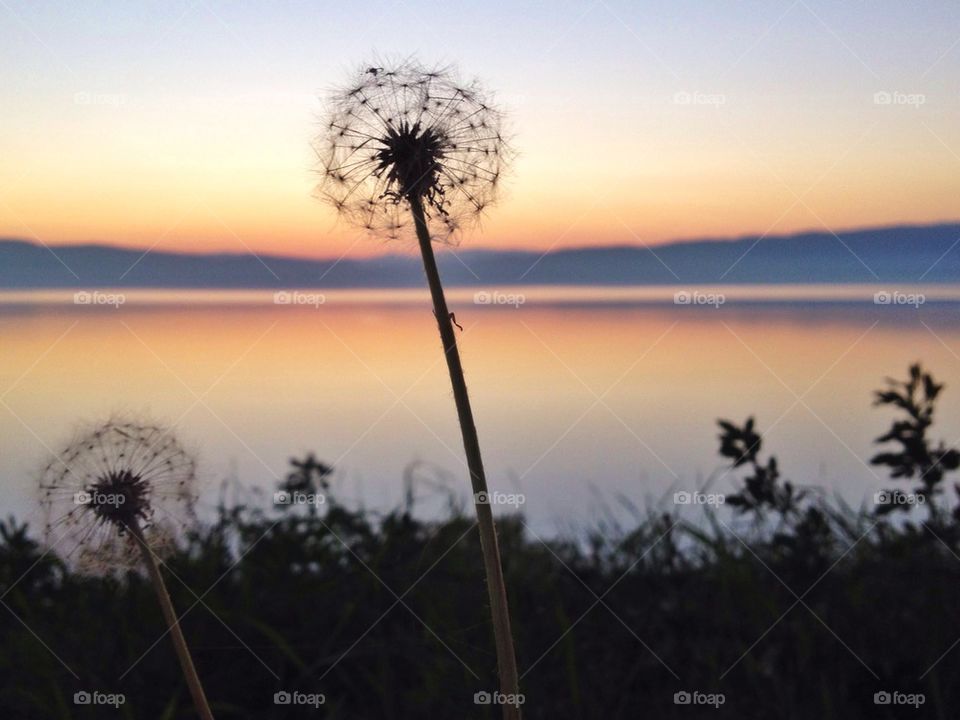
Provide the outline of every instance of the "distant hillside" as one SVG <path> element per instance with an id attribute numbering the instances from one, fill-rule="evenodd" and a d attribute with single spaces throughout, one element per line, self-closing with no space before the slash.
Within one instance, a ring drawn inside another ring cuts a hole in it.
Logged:
<path id="1" fill-rule="evenodd" d="M 777 237 L 681 242 L 648 248 L 633 246 L 570 249 L 546 253 L 460 249 L 440 252 L 441 269 L 449 285 L 579 284 L 608 285 L 807 283 L 929 283 L 960 282 L 960 224 L 890 227 L 838 233 L 808 233 Z M 0 240 L 0 289 L 99 287 L 219 288 L 327 287 L 415 287 L 423 284 L 419 258 L 396 255 L 368 259 L 312 260 L 243 254 L 183 254 L 92 245 L 56 247 L 54 253 L 40 245 L 18 240 Z"/>

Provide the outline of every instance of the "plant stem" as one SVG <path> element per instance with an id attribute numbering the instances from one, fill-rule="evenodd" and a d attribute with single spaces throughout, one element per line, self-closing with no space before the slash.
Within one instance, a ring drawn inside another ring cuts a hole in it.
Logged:
<path id="1" fill-rule="evenodd" d="M 502 693 L 515 697 L 519 694 L 519 680 L 511 630 L 506 590 L 496 532 L 477 434 L 453 326 L 447 305 L 421 201 L 415 197 L 410 203 L 418 239 L 451 381 L 474 496 L 491 610 L 501 688 Z M 504 720 L 520 720 L 519 705 L 503 703 Z M 482 496 L 487 502 L 478 501 Z"/>
<path id="2" fill-rule="evenodd" d="M 129 529 L 139 545 L 144 562 L 147 568 L 173 642 L 184 676 L 198 714 L 202 720 L 214 720 L 203 689 L 195 668 L 170 597 L 163 579 L 156 557 L 146 541 L 138 521 L 134 519 Z"/>

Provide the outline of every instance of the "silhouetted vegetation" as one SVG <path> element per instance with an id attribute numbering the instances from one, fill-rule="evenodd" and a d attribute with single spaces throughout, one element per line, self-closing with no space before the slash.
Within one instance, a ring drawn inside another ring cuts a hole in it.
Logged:
<path id="1" fill-rule="evenodd" d="M 371 234 L 397 240 L 411 229 L 417 238 L 453 392 L 477 518 L 500 682 L 498 687 L 504 699 L 502 720 L 518 720 L 519 674 L 499 544 L 479 442 L 454 326 L 463 329 L 449 309 L 433 247 L 434 242 L 453 242 L 459 236 L 465 222 L 476 222 L 499 194 L 501 173 L 507 168 L 510 151 L 502 131 L 505 119 L 477 80 L 463 85 L 452 68 L 431 68 L 409 59 L 385 67 L 365 65 L 358 75 L 328 98 L 328 118 L 315 145 L 322 168 L 320 193 L 343 217 Z"/>
<path id="2" fill-rule="evenodd" d="M 898 503 L 899 513 L 888 514 L 889 496 L 859 511 L 784 481 L 774 456 L 761 456 L 762 434 L 755 422 L 721 422 L 720 451 L 743 477 L 736 493 L 696 523 L 657 508 L 627 531 L 604 528 L 581 537 L 540 540 L 517 515 L 498 522 L 516 635 L 526 718 L 953 718 L 960 696 L 960 526 L 940 487 L 956 465 L 957 451 L 927 438 L 942 386 L 917 366 L 905 383 L 892 383 L 876 400 L 904 411 L 880 441 L 898 448 L 873 459 L 925 501 Z M 456 512 L 443 520 L 418 520 L 407 507 L 384 516 L 348 509 L 329 496 L 318 509 L 273 505 L 267 497 L 221 508 L 215 521 L 199 528 L 167 563 L 169 588 L 217 718 L 495 718 L 499 708 L 474 704 L 474 694 L 497 688 L 489 614 L 477 598 L 486 597 L 476 521 Z M 8 718 L 191 718 L 190 701 L 169 642 L 159 638 L 163 626 L 148 580 L 136 573 L 94 579 L 74 574 L 54 552 L 46 553 L 25 527 L 11 520 L 0 524 L 0 590 L 6 618 L 0 625 L 0 707 Z M 293 464 L 287 490 L 328 491 L 329 468 L 310 456 Z M 86 690 L 125 694 L 121 708 L 73 705 L 73 693 Z M 273 704 L 276 691 L 322 693 L 326 702 L 317 709 Z M 723 693 L 721 707 L 675 705 L 675 692 Z M 923 707 L 874 704 L 877 692 L 923 694 Z"/>
<path id="3" fill-rule="evenodd" d="M 888 389 L 876 392 L 875 405 L 888 405 L 902 410 L 906 418 L 895 422 L 887 433 L 877 439 L 877 443 L 894 443 L 898 450 L 878 453 L 872 460 L 873 464 L 889 467 L 892 478 L 916 479 L 915 495 L 927 508 L 931 518 L 935 518 L 938 511 L 936 497 L 942 490 L 942 482 L 946 474 L 960 467 L 960 452 L 953 448 L 948 448 L 941 440 L 934 448 L 926 434 L 932 425 L 936 400 L 944 386 L 937 382 L 916 363 L 909 369 L 909 379 L 905 382 L 887 379 Z M 891 491 L 889 501 L 881 509 L 882 513 L 907 509 L 914 503 L 900 490 Z"/>

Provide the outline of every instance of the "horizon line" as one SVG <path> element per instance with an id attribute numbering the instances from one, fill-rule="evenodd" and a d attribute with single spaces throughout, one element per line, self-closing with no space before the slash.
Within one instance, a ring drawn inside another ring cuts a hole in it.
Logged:
<path id="1" fill-rule="evenodd" d="M 654 243 L 609 243 L 594 245 L 587 244 L 542 250 L 511 247 L 500 248 L 488 246 L 469 247 L 466 252 L 483 252 L 493 254 L 513 254 L 520 253 L 545 256 L 561 252 L 576 252 L 592 250 L 604 250 L 665 248 L 694 244 L 718 244 L 795 238 L 805 236 L 850 234 L 924 228 L 960 226 L 960 218 L 930 222 L 906 222 L 883 225 L 868 225 L 837 229 L 826 228 L 801 230 L 784 233 L 752 233 L 715 237 L 707 236 L 681 237 Z M 60 244 L 45 242 L 37 238 L 0 237 L 0 243 L 20 243 L 39 248 L 76 249 L 105 249 L 126 252 L 173 255 L 199 258 L 260 256 L 277 259 L 316 262 L 340 262 L 351 256 L 345 254 L 339 257 L 290 254 L 276 254 L 268 252 L 240 251 L 205 251 L 171 250 L 131 245 L 122 245 L 93 241 Z M 415 248 L 408 252 L 390 251 L 378 254 L 361 256 L 353 259 L 368 261 L 392 257 L 416 256 Z M 461 249 L 460 245 L 439 244 L 439 251 Z"/>

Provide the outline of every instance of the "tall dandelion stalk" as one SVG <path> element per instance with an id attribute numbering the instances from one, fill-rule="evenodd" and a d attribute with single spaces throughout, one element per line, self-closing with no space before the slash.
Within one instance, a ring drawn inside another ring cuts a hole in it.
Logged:
<path id="1" fill-rule="evenodd" d="M 214 720 L 161 572 L 160 559 L 175 549 L 178 533 L 193 519 L 196 478 L 195 462 L 169 430 L 161 427 L 111 420 L 80 435 L 46 465 L 40 480 L 41 502 L 45 511 L 47 544 L 61 550 L 67 562 L 84 574 L 110 574 L 145 566 L 152 583 L 198 715 L 204 720 Z"/>
<path id="2" fill-rule="evenodd" d="M 432 242 L 456 242 L 464 226 L 477 218 L 496 197 L 509 151 L 502 132 L 503 117 L 476 82 L 461 84 L 450 69 L 433 70 L 408 60 L 392 67 L 364 66 L 349 85 L 333 93 L 328 102 L 328 116 L 315 148 L 321 162 L 320 195 L 344 217 L 375 235 L 389 239 L 415 236 L 419 245 L 453 389 L 475 501 L 490 602 L 502 692 L 517 697 L 519 684 L 500 554 L 478 439 L 454 330 L 454 319 L 447 306 Z M 504 717 L 519 718 L 518 706 L 504 704 Z"/>

